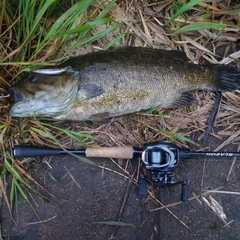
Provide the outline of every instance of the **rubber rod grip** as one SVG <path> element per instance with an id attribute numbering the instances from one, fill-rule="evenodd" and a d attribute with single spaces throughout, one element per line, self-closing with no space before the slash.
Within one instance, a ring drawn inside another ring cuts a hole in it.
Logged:
<path id="1" fill-rule="evenodd" d="M 86 152 L 86 157 L 95 157 L 112 158 L 117 158 L 128 159 L 132 159 L 133 157 L 133 151 L 134 153 L 133 147 L 104 147 L 100 148 L 87 148 L 85 154 Z"/>
<path id="2" fill-rule="evenodd" d="M 16 157 L 33 157 L 50 156 L 58 155 L 60 154 L 62 150 L 58 149 L 49 148 L 45 147 L 29 146 L 25 146 L 17 145 L 19 146 L 14 146 L 13 151 L 13 156 Z"/>

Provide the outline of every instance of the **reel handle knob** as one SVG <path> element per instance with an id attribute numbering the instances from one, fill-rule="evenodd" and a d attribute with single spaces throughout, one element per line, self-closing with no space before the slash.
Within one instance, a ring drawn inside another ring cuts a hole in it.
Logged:
<path id="1" fill-rule="evenodd" d="M 148 196 L 147 195 L 147 183 L 145 179 L 141 179 L 139 182 L 139 187 L 138 192 L 139 196 L 144 197 Z"/>
<path id="2" fill-rule="evenodd" d="M 186 182 L 183 182 L 182 185 L 181 200 L 183 202 L 187 202 L 188 200 L 188 186 Z"/>

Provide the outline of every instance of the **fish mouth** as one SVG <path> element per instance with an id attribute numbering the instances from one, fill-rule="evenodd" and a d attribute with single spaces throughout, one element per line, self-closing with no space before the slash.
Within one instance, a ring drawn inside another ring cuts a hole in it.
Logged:
<path id="1" fill-rule="evenodd" d="M 26 99 L 25 98 L 23 94 L 13 87 L 11 88 L 9 88 L 8 92 L 13 100 L 14 100 L 14 102 L 22 101 Z"/>
<path id="2" fill-rule="evenodd" d="M 23 102 L 19 101 L 15 103 L 14 103 L 9 110 L 9 112 L 8 112 L 10 116 L 15 117 L 28 117 L 28 114 L 26 113 L 23 114 L 19 107 L 19 103 L 21 106 L 21 103 Z"/>
<path id="3" fill-rule="evenodd" d="M 13 100 L 14 102 L 10 109 L 9 110 L 9 115 L 13 117 L 26 117 L 30 116 L 30 112 L 29 114 L 26 110 L 25 112 L 21 111 L 21 107 L 25 105 L 28 101 L 25 97 L 23 93 L 22 93 L 14 87 L 12 87 L 8 89 L 8 92 L 10 96 Z"/>
<path id="4" fill-rule="evenodd" d="M 22 100 L 13 103 L 8 112 L 9 115 L 13 117 L 37 117 L 35 116 L 44 117 L 48 117 L 48 112 L 47 114 L 46 112 L 46 109 L 48 109 L 48 106 L 44 105 L 41 106 L 36 109 L 32 109 L 37 103 L 35 102 L 31 103 L 31 100 Z M 51 112 L 49 115 L 50 116 L 51 116 Z"/>

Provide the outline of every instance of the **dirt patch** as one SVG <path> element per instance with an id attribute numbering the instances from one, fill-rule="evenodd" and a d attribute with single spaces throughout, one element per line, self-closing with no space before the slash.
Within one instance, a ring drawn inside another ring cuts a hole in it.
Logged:
<path id="1" fill-rule="evenodd" d="M 113 172 L 90 166 L 82 163 L 71 157 L 61 158 L 51 158 L 51 165 L 53 169 L 49 172 L 54 176 L 59 179 L 69 171 L 72 176 L 68 175 L 60 182 L 54 182 L 43 169 L 39 169 L 35 175 L 36 179 L 50 192 L 56 195 L 59 199 L 50 198 L 57 204 L 56 208 L 49 203 L 45 203 L 40 199 L 36 195 L 32 194 L 31 202 L 40 219 L 36 215 L 26 201 L 20 197 L 18 205 L 19 207 L 18 212 L 15 217 L 19 226 L 13 225 L 11 239 L 26 239 L 24 240 L 37 239 L 41 240 L 48 239 L 110 239 L 114 236 L 118 239 L 149 239 L 153 234 L 154 230 L 152 224 L 154 222 L 159 222 L 159 213 L 150 214 L 145 206 L 158 206 L 153 200 L 145 198 L 140 199 L 137 192 L 138 188 L 127 179 Z M 6 237 L 10 231 L 9 216 L 5 203 L 2 215 L 2 228 L 3 236 Z M 95 224 L 100 221 L 119 221 L 132 224 L 134 226 L 116 228 L 115 226 L 110 226 L 102 224 Z M 119 170 L 111 160 L 106 160 L 96 159 L 94 161 L 102 164 L 111 169 L 119 172 Z M 137 162 L 131 166 L 132 172 L 136 172 Z"/>

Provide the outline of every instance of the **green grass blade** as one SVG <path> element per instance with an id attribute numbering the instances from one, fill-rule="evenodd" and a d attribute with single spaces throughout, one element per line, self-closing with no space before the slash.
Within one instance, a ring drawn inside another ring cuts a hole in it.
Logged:
<path id="1" fill-rule="evenodd" d="M 139 115 L 144 114 L 151 114 L 158 108 L 156 107 L 152 107 L 152 108 L 142 111 L 137 112 L 136 114 L 141 114 Z"/>
<path id="2" fill-rule="evenodd" d="M 33 127 L 30 128 L 30 129 L 38 134 L 45 139 L 45 138 L 52 139 L 52 136 L 47 133 L 44 131 L 40 129 Z"/>
<path id="3" fill-rule="evenodd" d="M 160 132 L 162 132 L 168 136 L 169 136 L 170 140 L 172 141 L 179 140 L 187 142 L 192 144 L 197 145 L 195 142 L 188 138 L 181 135 L 176 132 L 171 132 L 164 129 L 161 129 Z"/>
<path id="4" fill-rule="evenodd" d="M 5 159 L 4 163 L 7 169 L 13 176 L 19 180 L 21 179 L 23 181 L 20 175 L 17 171 L 6 158 Z"/>
<path id="5" fill-rule="evenodd" d="M 34 59 L 34 56 L 40 52 L 41 51 L 48 45 L 54 41 L 52 40 L 59 38 L 56 45 L 52 45 L 53 52 L 57 52 L 55 51 L 65 42 L 68 37 L 69 39 L 69 35 L 63 34 L 65 35 L 60 38 L 58 37 L 59 33 L 63 32 L 65 33 L 66 31 L 76 27 L 77 26 L 77 22 L 79 22 L 83 16 L 83 14 L 90 5 L 92 4 L 93 0 L 89 0 L 85 1 L 80 1 L 74 5 L 58 18 L 49 30 L 44 38 L 38 37 L 38 43 L 34 55 L 31 59 Z M 86 19 L 81 21 L 80 25 L 84 25 L 86 23 Z M 45 27 L 46 23 L 42 25 Z"/>
<path id="6" fill-rule="evenodd" d="M 76 19 L 80 20 L 79 19 L 84 11 L 86 11 L 86 10 L 93 1 L 94 0 L 86 1 L 81 1 L 77 3 L 73 6 L 67 11 L 63 14 L 57 20 L 53 25 L 49 31 L 46 37 L 47 41 L 48 40 L 54 37 L 55 39 L 56 34 L 59 34 L 64 28 L 68 27 L 76 21 Z"/>
<path id="7" fill-rule="evenodd" d="M 20 181 L 21 182 L 30 189 L 34 189 L 25 181 L 24 180 L 14 167 L 5 157 L 4 164 L 6 167 L 9 173 L 11 173 L 13 177 L 14 178 Z"/>
<path id="8" fill-rule="evenodd" d="M 114 1 L 111 1 L 109 5 L 106 7 L 104 7 L 104 9 L 101 13 L 96 19 L 99 19 L 104 17 L 110 10 L 113 6 L 115 4 L 116 0 L 112 0 Z M 98 6 L 101 7 L 101 5 L 105 4 L 105 3 L 109 1 L 107 0 L 105 1 Z"/>
<path id="9" fill-rule="evenodd" d="M 0 15 L 0 33 L 4 32 L 2 30 L 4 18 L 4 14 L 3 13 L 6 12 L 6 0 L 2 0 L 4 1 L 1 1 L 1 6 L 2 4 L 1 8 L 1 12 L 2 12 Z M 6 16 L 7 18 L 7 15 Z"/>
<path id="10" fill-rule="evenodd" d="M 13 206 L 13 201 L 14 201 L 16 193 L 15 195 L 15 191 L 16 192 L 15 186 L 12 180 L 11 184 L 10 195 L 10 206 L 11 210 Z"/>
<path id="11" fill-rule="evenodd" d="M 114 226 L 129 227 L 133 227 L 135 226 L 134 223 L 123 222 L 113 221 L 97 221 L 99 222 L 94 222 L 94 224 L 99 224 L 110 225 Z"/>
<path id="12" fill-rule="evenodd" d="M 124 37 L 125 37 L 126 34 L 132 34 L 129 32 L 130 33 L 125 32 L 127 33 L 123 33 L 121 34 L 111 41 L 112 42 L 108 44 L 104 49 L 105 50 L 109 49 L 111 47 L 117 43 L 118 41 Z"/>
<path id="13" fill-rule="evenodd" d="M 224 11 L 220 11 L 220 14 L 231 14 L 229 15 L 233 14 L 236 14 L 237 13 L 240 17 L 240 8 L 238 9 Z"/>
<path id="14" fill-rule="evenodd" d="M 93 136 L 92 136 L 89 134 L 77 132 L 70 130 L 68 130 L 54 126 L 46 123 L 42 123 L 42 125 L 46 126 L 50 128 L 51 128 L 64 132 L 66 134 L 70 133 L 71 134 L 76 136 L 88 138 L 93 140 L 97 140 L 97 138 Z"/>
<path id="15" fill-rule="evenodd" d="M 12 181 L 12 182 L 16 187 L 17 189 L 25 200 L 28 202 L 29 202 L 28 198 L 24 191 L 20 185 L 14 177 Z"/>
<path id="16" fill-rule="evenodd" d="M 51 179 L 52 180 L 55 182 L 60 182 L 64 180 L 67 176 L 67 174 L 68 176 L 70 171 L 65 174 L 59 179 L 58 179 L 52 174 L 48 171 L 43 168 L 44 172 L 46 172 L 46 173 Z"/>
<path id="17" fill-rule="evenodd" d="M 85 145 L 86 143 L 78 138 L 73 134 L 70 132 L 66 130 L 63 130 L 64 133 L 78 143 L 82 145 Z"/>
<path id="18" fill-rule="evenodd" d="M 117 24 L 108 28 L 101 32 L 97 33 L 93 36 L 87 39 L 82 41 L 82 42 L 75 44 L 70 48 L 71 50 L 78 47 L 82 46 L 86 44 L 89 44 L 103 37 L 112 32 L 122 25 L 122 23 L 117 23 Z"/>
<path id="19" fill-rule="evenodd" d="M 79 156 L 75 154 L 72 153 L 63 147 L 62 146 L 60 142 L 42 125 L 40 121 L 36 120 L 39 126 L 41 126 L 44 131 L 52 137 L 52 138 L 59 147 L 68 154 L 74 157 L 75 157 L 82 162 L 83 162 L 90 165 L 97 167 L 99 165 L 89 159 L 85 157 Z"/>
<path id="20" fill-rule="evenodd" d="M 65 32 L 54 37 L 56 38 L 67 35 L 80 33 L 84 33 L 84 34 L 91 30 L 92 30 L 92 29 L 104 24 L 113 22 L 115 21 L 111 18 L 105 18 L 101 19 L 98 19 L 87 23 L 83 25 L 77 27 L 71 30 Z"/>
<path id="21" fill-rule="evenodd" d="M 33 35 L 39 30 L 39 25 L 42 19 L 44 14 L 50 6 L 56 0 L 50 0 L 46 1 L 42 7 L 43 8 L 39 8 L 36 16 L 34 16 L 34 22 L 32 23 L 28 21 L 28 17 L 25 17 L 25 20 L 29 23 L 25 24 L 28 25 L 26 31 L 30 31 L 29 32 L 25 38 L 24 42 L 21 44 L 21 48 L 23 48 L 33 39 Z M 23 11 L 24 14 L 27 14 L 27 12 Z"/>
<path id="22" fill-rule="evenodd" d="M 193 0 L 188 3 L 182 6 L 174 15 L 174 16 L 169 19 L 164 25 L 165 26 L 172 22 L 175 19 L 183 13 L 188 10 L 192 7 L 198 4 L 199 3 L 205 1 L 203 0 Z"/>
<path id="23" fill-rule="evenodd" d="M 219 23 L 205 22 L 197 22 L 192 24 L 191 24 L 178 29 L 178 30 L 173 33 L 172 36 L 175 36 L 180 33 L 190 31 L 202 30 L 209 29 L 218 29 L 222 30 L 223 29 L 228 25 Z"/>
<path id="24" fill-rule="evenodd" d="M 44 47 L 54 40 L 55 44 L 57 41 L 57 46 L 53 44 L 52 51 L 55 52 L 59 47 L 59 45 L 62 45 L 68 41 L 73 39 L 77 37 L 76 42 L 82 44 L 73 45 L 71 49 L 90 43 L 104 36 L 110 32 L 115 30 L 116 28 L 114 27 L 109 30 L 105 31 L 101 34 L 97 35 L 96 33 L 94 37 L 86 40 L 82 42 L 82 38 L 91 30 L 101 25 L 116 22 L 111 18 L 103 18 L 103 16 L 107 14 L 112 7 L 115 1 L 110 2 L 106 9 L 103 10 L 100 15 L 93 20 L 90 19 L 94 17 L 94 12 L 96 13 L 97 10 L 104 2 L 99 5 L 94 11 L 85 18 L 83 18 L 83 14 L 86 10 L 93 2 L 93 0 L 89 0 L 87 1 L 81 1 L 77 3 L 73 6 L 66 12 L 59 17 L 50 29 L 44 39 L 40 41 L 35 51 L 37 53 L 44 49 Z M 82 21 L 79 23 L 80 19 Z"/>

